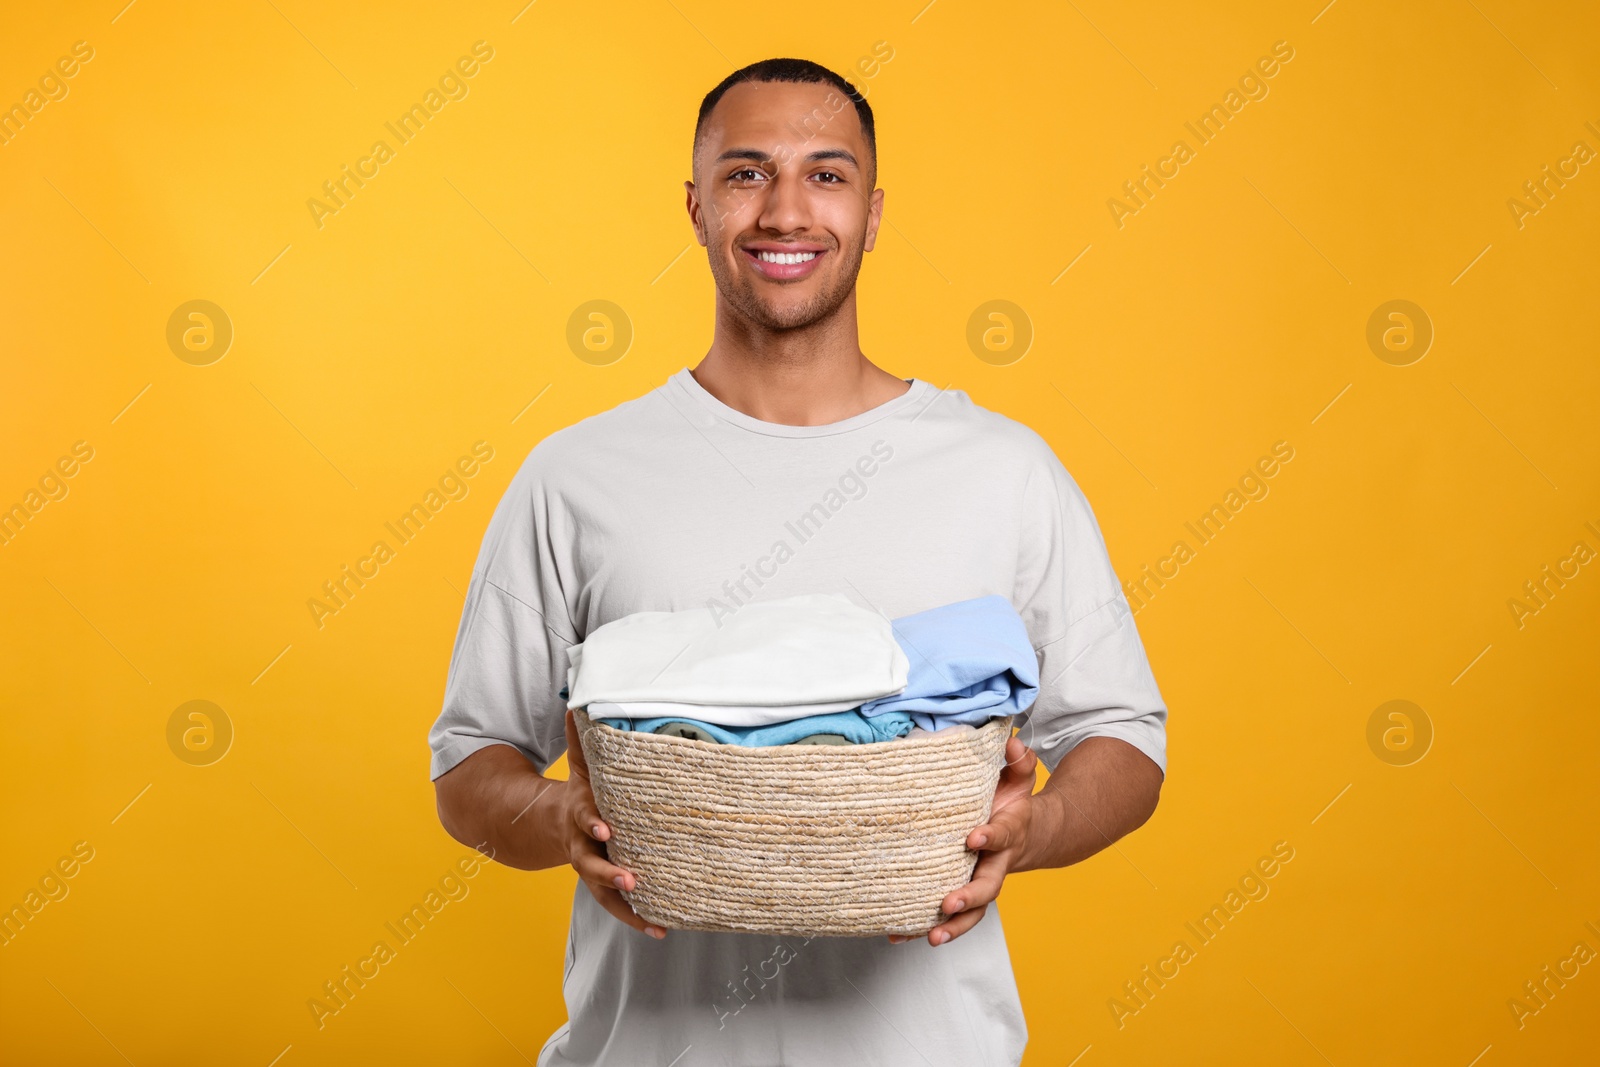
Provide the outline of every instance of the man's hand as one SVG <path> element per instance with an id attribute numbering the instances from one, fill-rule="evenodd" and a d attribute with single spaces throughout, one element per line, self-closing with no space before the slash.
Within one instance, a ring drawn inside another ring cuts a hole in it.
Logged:
<path id="1" fill-rule="evenodd" d="M 927 934 L 931 945 L 944 944 L 975 926 L 998 894 L 1007 873 L 1072 865 L 1097 853 L 1148 821 L 1158 803 L 1164 775 L 1160 767 L 1136 747 L 1119 739 L 1095 735 L 1076 745 L 1060 762 L 1042 790 L 1034 794 L 1038 755 L 1015 736 L 1007 741 L 1005 765 L 998 782 L 990 820 L 969 833 L 967 846 L 982 853 L 969 883 L 947 895 L 940 907 L 950 918 Z M 890 940 L 899 943 L 911 938 L 891 934 Z"/>
<path id="2" fill-rule="evenodd" d="M 969 883 L 946 896 L 941 906 L 949 919 L 928 932 L 928 941 L 935 946 L 943 944 L 972 928 L 985 914 L 988 904 L 998 896 L 1005 876 L 1014 868 L 1026 844 L 1032 823 L 1033 791 L 1037 776 L 1037 754 L 1014 735 L 1008 740 L 1005 752 L 1006 762 L 998 781 L 989 821 L 973 830 L 966 839 L 967 846 L 981 853 Z M 891 934 L 891 941 L 900 942 L 910 938 Z"/>
<path id="3" fill-rule="evenodd" d="M 632 890 L 637 883 L 633 874 L 608 862 L 604 844 L 612 833 L 598 813 L 573 714 L 566 714 L 569 773 L 567 780 L 544 778 L 525 755 L 509 744 L 492 744 L 475 752 L 434 781 L 441 824 L 457 841 L 477 848 L 504 865 L 523 870 L 543 870 L 570 863 L 598 902 L 619 920 L 660 940 L 666 932 L 648 924 L 631 909 L 619 890 Z"/>
<path id="4" fill-rule="evenodd" d="M 569 861 L 595 899 L 609 912 L 623 922 L 658 939 L 666 937 L 665 930 L 645 922 L 632 908 L 620 891 L 634 889 L 637 880 L 631 873 L 609 862 L 604 844 L 611 836 L 610 827 L 600 818 L 594 798 L 586 761 L 578 736 L 573 711 L 566 712 L 566 730 L 569 776 L 564 790 Z"/>

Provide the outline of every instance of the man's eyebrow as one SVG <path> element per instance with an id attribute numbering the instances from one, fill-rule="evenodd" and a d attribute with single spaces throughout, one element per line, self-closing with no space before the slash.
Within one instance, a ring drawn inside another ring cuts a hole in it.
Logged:
<path id="1" fill-rule="evenodd" d="M 859 164 L 855 156 L 846 149 L 827 149 L 809 153 L 806 157 L 807 162 L 813 162 L 832 159 L 837 159 L 846 161 L 859 169 Z"/>
<path id="2" fill-rule="evenodd" d="M 716 162 L 732 160 L 749 160 L 766 164 L 774 163 L 774 157 L 772 153 L 752 148 L 735 148 L 724 151 L 717 157 Z M 859 169 L 859 163 L 853 153 L 841 148 L 813 151 L 805 157 L 807 163 L 834 159 L 846 161 Z"/>

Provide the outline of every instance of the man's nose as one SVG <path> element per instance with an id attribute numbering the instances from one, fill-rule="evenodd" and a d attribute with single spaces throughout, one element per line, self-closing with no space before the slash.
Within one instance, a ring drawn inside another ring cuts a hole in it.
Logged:
<path id="1" fill-rule="evenodd" d="M 758 225 L 765 230 L 781 233 L 803 231 L 809 228 L 811 223 L 808 205 L 804 195 L 803 178 L 781 172 L 769 182 Z"/>

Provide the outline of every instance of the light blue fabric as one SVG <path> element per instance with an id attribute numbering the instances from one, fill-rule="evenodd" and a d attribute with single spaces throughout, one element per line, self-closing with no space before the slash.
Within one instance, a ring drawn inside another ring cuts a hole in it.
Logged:
<path id="1" fill-rule="evenodd" d="M 854 743 L 867 743 L 891 740 L 905 736 L 912 729 L 912 715 L 893 711 L 866 718 L 858 709 L 802 717 L 766 726 L 743 728 L 725 727 L 686 717 L 663 717 L 640 719 L 602 718 L 595 720 L 620 730 L 640 732 L 655 732 L 658 727 L 671 723 L 686 723 L 706 731 L 722 743 L 752 747 L 790 744 L 814 734 L 837 734 Z"/>
<path id="2" fill-rule="evenodd" d="M 980 725 L 992 718 L 1015 714 L 1032 706 L 1039 689 L 1038 662 L 1025 625 L 1006 597 L 992 595 L 944 605 L 892 621 L 893 632 L 911 664 L 905 691 L 866 702 L 859 711 L 869 718 L 892 713 L 909 713 L 914 724 L 930 731 L 957 724 Z"/>

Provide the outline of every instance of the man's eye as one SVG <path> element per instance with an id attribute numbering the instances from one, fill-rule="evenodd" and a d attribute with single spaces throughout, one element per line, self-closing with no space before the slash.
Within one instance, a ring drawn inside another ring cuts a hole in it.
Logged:
<path id="1" fill-rule="evenodd" d="M 743 168 L 730 175 L 730 180 L 741 181 L 751 181 L 760 180 L 765 178 L 765 174 L 757 169 L 751 168 Z"/>
<path id="2" fill-rule="evenodd" d="M 830 184 L 839 183 L 844 180 L 841 176 L 833 172 L 821 172 L 813 176 L 818 180 L 824 183 Z"/>

